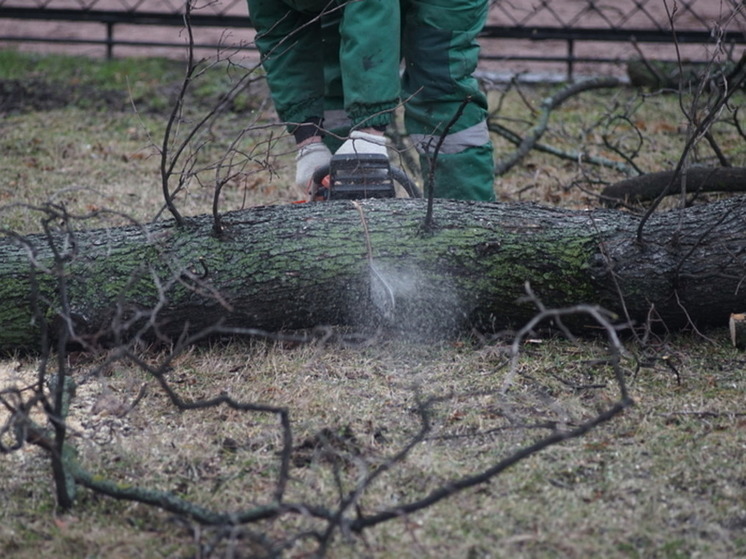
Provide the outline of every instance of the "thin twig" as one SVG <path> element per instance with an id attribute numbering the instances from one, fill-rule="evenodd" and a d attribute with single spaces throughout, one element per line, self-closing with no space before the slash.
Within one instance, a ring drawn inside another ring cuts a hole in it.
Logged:
<path id="1" fill-rule="evenodd" d="M 181 88 L 168 120 L 164 134 L 161 150 L 160 159 L 161 186 L 165 204 L 179 226 L 183 226 L 184 221 L 173 200 L 174 193 L 170 191 L 169 181 L 178 155 L 172 158 L 170 166 L 168 162 L 172 130 L 182 112 L 185 95 L 192 79 L 195 68 L 194 63 L 194 39 L 191 24 L 191 0 L 188 0 L 185 4 L 184 20 L 188 38 L 188 56 L 186 74 L 182 81 Z"/>
<path id="2" fill-rule="evenodd" d="M 426 189 L 428 193 L 428 198 L 427 209 L 423 227 L 426 232 L 431 232 L 433 227 L 433 208 L 435 193 L 435 171 L 440 150 L 450 130 L 455 124 L 461 116 L 465 108 L 471 101 L 471 96 L 467 96 L 461 103 L 455 113 L 442 132 L 435 147 L 430 163 L 429 173 L 426 182 Z"/>

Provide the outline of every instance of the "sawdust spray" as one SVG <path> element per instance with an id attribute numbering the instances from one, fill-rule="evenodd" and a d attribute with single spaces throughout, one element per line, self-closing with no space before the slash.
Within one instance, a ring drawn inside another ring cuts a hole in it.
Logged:
<path id="1" fill-rule="evenodd" d="M 465 313 L 453 284 L 446 274 L 426 273 L 413 265 L 399 263 L 395 266 L 371 259 L 369 263 L 370 283 L 370 302 L 379 321 L 385 326 L 400 330 L 416 338 L 425 337 L 442 337 L 448 335 L 461 326 L 466 317 Z"/>

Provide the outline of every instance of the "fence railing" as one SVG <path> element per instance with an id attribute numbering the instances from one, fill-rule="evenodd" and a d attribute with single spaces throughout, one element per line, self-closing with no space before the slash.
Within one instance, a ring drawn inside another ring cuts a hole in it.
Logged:
<path id="1" fill-rule="evenodd" d="M 742 0 L 614 0 L 534 0 L 530 2 L 510 0 L 491 0 L 489 20 L 483 34 L 483 59 L 504 67 L 507 62 L 558 63 L 565 65 L 567 76 L 572 77 L 576 64 L 617 63 L 637 54 L 661 57 L 660 45 L 674 46 L 690 60 L 705 60 L 715 46 L 732 50 L 746 43 L 746 9 Z M 104 47 L 106 56 L 114 56 L 115 48 L 144 49 L 183 49 L 185 41 L 183 35 L 185 4 L 183 0 L 0 0 L 0 43 L 51 44 Z M 252 49 L 252 33 L 240 31 L 237 38 L 226 39 L 226 30 L 251 29 L 245 0 L 219 0 L 201 3 L 191 13 L 190 24 L 200 32 L 195 33 L 195 47 L 213 49 L 225 46 L 241 49 Z M 668 59 L 675 54 L 669 48 Z"/>

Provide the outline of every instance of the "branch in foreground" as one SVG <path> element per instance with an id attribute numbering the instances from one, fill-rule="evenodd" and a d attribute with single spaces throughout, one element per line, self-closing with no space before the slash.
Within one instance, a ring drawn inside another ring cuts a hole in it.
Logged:
<path id="1" fill-rule="evenodd" d="M 350 523 L 349 529 L 355 532 L 361 532 L 365 529 L 389 520 L 405 516 L 420 511 L 462 491 L 487 482 L 510 467 L 538 452 L 554 445 L 573 438 L 581 437 L 596 427 L 614 418 L 627 408 L 633 405 L 633 401 L 629 398 L 616 403 L 607 410 L 593 419 L 568 432 L 558 432 L 541 440 L 534 444 L 521 450 L 501 461 L 485 471 L 453 481 L 434 491 L 421 500 L 413 502 L 369 516 L 364 516 L 355 520 Z"/>
<path id="2" fill-rule="evenodd" d="M 481 472 L 454 480 L 449 481 L 423 498 L 388 509 L 372 515 L 358 517 L 350 522 L 349 529 L 354 532 L 358 532 L 386 521 L 420 511 L 467 489 L 486 483 L 512 466 L 533 455 L 549 447 L 570 439 L 581 437 L 598 426 L 609 421 L 634 404 L 627 391 L 624 375 L 619 364 L 622 347 L 615 328 L 609 321 L 609 314 L 602 309 L 585 305 L 562 309 L 546 309 L 527 285 L 528 297 L 539 306 L 540 312 L 517 333 L 512 345 L 513 365 L 506 379 L 507 383 L 517 372 L 517 358 L 522 340 L 541 322 L 548 319 L 560 320 L 579 313 L 590 315 L 607 334 L 611 355 L 609 362 L 613 365 L 615 377 L 619 391 L 620 399 L 595 417 L 568 431 L 557 430 L 550 435 L 514 453 Z M 369 485 L 379 473 L 375 472 L 364 481 L 355 493 L 360 495 L 363 489 Z M 412 448 L 407 447 L 403 450 L 407 455 Z M 401 460 L 404 456 L 397 456 L 396 460 Z"/>

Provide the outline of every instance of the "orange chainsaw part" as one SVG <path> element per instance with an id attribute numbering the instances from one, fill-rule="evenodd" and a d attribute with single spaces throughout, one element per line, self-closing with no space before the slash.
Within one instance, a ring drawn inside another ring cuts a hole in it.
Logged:
<path id="1" fill-rule="evenodd" d="M 309 198 L 305 200 L 297 200 L 291 203 L 299 204 L 304 203 L 312 201 L 322 201 L 326 200 L 323 194 L 314 194 L 319 192 L 321 187 L 328 189 L 331 182 L 330 175 L 327 174 L 321 179 L 320 184 L 314 184 L 313 180 L 309 182 L 307 189 L 308 194 Z"/>

